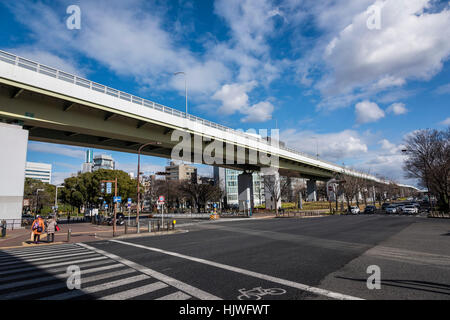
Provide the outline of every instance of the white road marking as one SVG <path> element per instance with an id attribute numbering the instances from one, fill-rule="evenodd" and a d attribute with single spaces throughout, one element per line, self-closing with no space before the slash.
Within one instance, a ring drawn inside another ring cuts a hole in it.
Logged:
<path id="1" fill-rule="evenodd" d="M 41 276 L 36 276 L 36 278 L 17 282 L 7 283 L 9 284 L 0 285 L 0 290 L 3 290 L 16 287 L 29 285 L 42 282 L 55 280 L 60 279 L 64 279 L 68 277 L 66 273 L 66 272 L 58 274 L 52 276 L 42 277 L 42 273 L 41 272 Z M 86 270 L 82 270 L 81 274 L 81 278 L 82 277 L 87 274 L 93 273 L 95 272 L 108 270 L 120 267 L 125 267 L 121 264 L 115 264 L 113 265 L 112 265 L 101 267 Z M 117 274 L 120 275 L 121 273 Z"/>
<path id="2" fill-rule="evenodd" d="M 44 298 L 40 300 L 64 300 L 73 298 L 102 291 L 129 284 L 144 280 L 149 279 L 149 277 L 145 275 L 139 275 L 114 281 L 110 282 L 89 287 L 84 287 L 84 281 L 83 284 L 83 288 L 79 290 L 72 290 L 72 291 Z M 136 270 L 129 269 L 133 272 Z M 126 272 L 129 273 L 129 271 Z"/>
<path id="3" fill-rule="evenodd" d="M 4 295 L 0 295 L 0 299 L 5 300 L 11 299 L 15 299 L 30 295 L 41 293 L 45 293 L 49 291 L 63 288 L 67 288 L 66 282 L 59 282 L 57 284 L 34 288 L 27 290 L 20 291 L 9 294 Z M 120 270 L 122 271 L 113 272 L 105 274 L 98 275 L 82 279 L 83 285 L 87 283 L 96 281 L 101 280 L 134 272 L 134 270 Z M 74 292 L 81 292 L 78 290 Z M 51 298 L 48 300 L 52 300 Z M 70 291 L 73 292 L 75 291 Z M 46 300 L 48 299 L 43 299 Z"/>
<path id="4" fill-rule="evenodd" d="M 159 281 L 154 283 L 147 285 L 141 287 L 135 288 L 121 292 L 102 297 L 98 300 L 125 300 L 144 295 L 145 294 L 159 290 L 168 287 L 168 285 L 162 282 Z"/>
<path id="5" fill-rule="evenodd" d="M 14 280 L 19 280 L 23 278 L 28 278 L 32 277 L 37 276 L 37 277 L 42 276 L 43 272 L 45 272 L 51 274 L 57 274 L 68 269 L 64 266 L 59 268 L 49 270 L 45 270 L 45 268 L 40 269 L 38 268 L 33 268 L 29 270 L 23 270 L 26 271 L 32 271 L 30 270 L 34 271 L 29 273 L 26 272 L 7 277 L 4 277 L 0 278 L 1 282 L 11 281 Z M 79 265 L 81 264 L 76 264 L 81 268 L 82 273 L 88 272 L 86 271 L 93 272 L 92 269 L 88 269 L 86 268 L 95 266 L 106 263 L 103 261 L 93 261 L 95 262 Z M 109 268 L 110 267 L 114 266 L 118 267 L 123 265 L 119 264 L 115 264 L 117 265 L 112 265 L 104 266 Z M 104 268 L 102 267 L 97 267 L 100 268 Z M 19 268 L 19 272 L 21 272 L 20 270 Z M 30 268 L 25 268 L 28 269 Z"/>
<path id="6" fill-rule="evenodd" d="M 66 258 L 75 256 L 86 255 L 91 255 L 94 253 L 90 252 L 81 252 L 83 253 L 70 254 L 70 256 L 66 255 L 52 256 L 39 258 L 25 259 L 20 260 L 11 262 L 4 263 L 0 264 L 0 266 L 15 265 L 28 264 L 26 263 L 32 262 L 46 260 L 55 260 L 59 258 Z"/>
<path id="7" fill-rule="evenodd" d="M 46 252 L 33 253 L 19 254 L 21 255 L 15 254 L 10 255 L 12 256 L 0 258 L 0 264 L 4 262 L 8 262 L 10 260 L 20 260 L 27 259 L 35 257 L 50 256 L 48 255 L 56 254 L 71 253 L 69 254 L 83 252 L 82 250 L 78 249 L 68 249 L 70 250 L 65 249 L 65 250 L 45 251 Z"/>
<path id="8" fill-rule="evenodd" d="M 97 253 L 105 256 L 116 261 L 124 264 L 140 272 L 148 275 L 158 280 L 168 284 L 173 287 L 177 289 L 185 292 L 192 296 L 202 300 L 222 300 L 222 299 L 209 293 L 194 287 L 170 277 L 153 270 L 145 267 L 133 262 L 122 258 L 118 256 L 96 248 L 90 246 L 83 243 L 78 243 L 78 245 L 91 250 Z"/>
<path id="9" fill-rule="evenodd" d="M 182 292 L 179 291 L 156 299 L 157 300 L 186 300 L 192 297 Z"/>
<path id="10" fill-rule="evenodd" d="M 119 243 L 125 245 L 132 246 L 143 249 L 157 252 L 200 263 L 212 266 L 226 270 L 231 271 L 253 277 L 260 279 L 269 281 L 291 287 L 296 288 L 301 290 L 319 295 L 325 296 L 331 298 L 342 300 L 364 300 L 357 297 L 334 292 L 327 290 L 279 278 L 247 270 L 240 268 L 198 258 L 185 255 L 156 248 L 149 247 L 141 245 L 130 243 L 118 240 L 109 240 L 112 242 Z"/>
<path id="11" fill-rule="evenodd" d="M 76 260 L 67 261 L 56 263 L 45 265 L 38 265 L 30 264 L 34 266 L 16 269 L 9 269 L 5 271 L 0 272 L 0 275 L 12 274 L 14 273 L 25 272 L 27 271 L 41 269 L 56 267 L 64 265 L 77 264 L 93 261 L 101 260 L 105 260 L 108 258 L 106 257 L 100 256 L 102 257 L 97 257 L 93 258 Z"/>
<path id="12" fill-rule="evenodd" d="M 49 245 L 40 247 L 36 246 L 23 248 L 18 248 L 1 250 L 0 253 L 0 257 L 9 255 L 12 253 L 20 253 L 35 252 L 47 250 L 64 249 L 77 248 L 77 246 L 75 245 Z"/>

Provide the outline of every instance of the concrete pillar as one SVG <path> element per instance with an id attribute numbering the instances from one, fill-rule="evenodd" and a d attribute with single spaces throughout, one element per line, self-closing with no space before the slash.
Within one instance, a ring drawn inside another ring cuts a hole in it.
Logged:
<path id="1" fill-rule="evenodd" d="M 270 167 L 266 168 L 265 167 L 261 169 L 261 173 L 265 182 L 264 187 L 265 201 L 266 209 L 275 210 L 276 208 L 281 209 L 281 196 L 278 200 L 276 204 L 273 195 L 277 189 L 280 193 L 280 176 L 278 170 L 275 168 Z"/>
<path id="2" fill-rule="evenodd" d="M 25 173 L 26 160 L 28 137 L 28 131 L 19 126 L 0 123 L 0 148 L 1 152 L 0 161 L 0 221 L 7 220 L 7 228 L 17 228 L 21 227 Z"/>
<path id="3" fill-rule="evenodd" d="M 253 181 L 252 174 L 244 172 L 238 176 L 238 195 L 239 207 L 239 211 L 243 211 L 248 212 L 250 207 L 252 212 L 254 208 L 253 189 Z"/>
<path id="4" fill-rule="evenodd" d="M 307 200 L 310 201 L 317 201 L 317 187 L 316 180 L 308 180 L 307 183 Z"/>

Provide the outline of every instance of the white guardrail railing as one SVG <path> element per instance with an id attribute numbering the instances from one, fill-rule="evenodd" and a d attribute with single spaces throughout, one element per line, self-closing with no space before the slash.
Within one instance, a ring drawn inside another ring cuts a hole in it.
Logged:
<path id="1" fill-rule="evenodd" d="M 184 118 L 214 128 L 227 132 L 242 136 L 248 139 L 264 143 L 270 145 L 269 141 L 263 138 L 248 134 L 242 131 L 237 130 L 206 120 L 180 111 L 154 102 L 149 100 L 132 95 L 94 82 L 41 64 L 18 56 L 4 51 L 0 50 L 0 60 L 13 65 L 17 66 L 42 74 L 64 81 L 92 90 L 112 96 L 122 100 L 130 102 L 150 108 L 182 118 Z M 382 181 L 382 180 L 372 176 L 346 168 L 331 162 L 323 160 L 303 152 L 284 146 L 279 145 L 279 148 L 286 151 L 302 156 L 314 161 L 319 161 L 326 164 L 339 168 L 341 172 L 352 173 L 370 178 L 377 181 Z"/>

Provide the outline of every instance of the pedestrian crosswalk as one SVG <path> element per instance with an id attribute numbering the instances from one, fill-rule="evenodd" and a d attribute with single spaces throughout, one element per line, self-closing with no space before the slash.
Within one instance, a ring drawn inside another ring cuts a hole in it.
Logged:
<path id="1" fill-rule="evenodd" d="M 63 244 L 57 245 L 4 250 L 0 250 L 0 300 L 22 299 L 29 300 L 59 300 L 76 299 L 123 300 L 135 299 L 158 300 L 182 300 L 202 298 L 202 296 L 195 296 L 189 286 L 169 277 L 162 275 L 154 271 L 127 260 L 117 258 L 113 255 L 103 254 L 91 247 L 81 244 Z M 75 266 L 80 269 L 80 289 L 69 289 L 68 282 L 71 275 L 67 268 Z M 189 288 L 185 292 L 179 288 Z"/>

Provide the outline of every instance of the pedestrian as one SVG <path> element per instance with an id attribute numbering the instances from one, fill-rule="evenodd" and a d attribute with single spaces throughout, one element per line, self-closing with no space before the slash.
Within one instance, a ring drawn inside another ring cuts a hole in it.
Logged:
<path id="1" fill-rule="evenodd" d="M 47 230 L 47 242 L 54 242 L 54 238 L 57 224 L 55 217 L 50 217 L 49 221 L 48 219 Z"/>
<path id="2" fill-rule="evenodd" d="M 34 220 L 32 224 L 33 237 L 33 241 L 36 245 L 37 244 L 40 242 L 40 236 L 44 230 L 45 226 L 44 221 L 41 217 L 40 215 L 37 215 L 35 220 Z"/>

